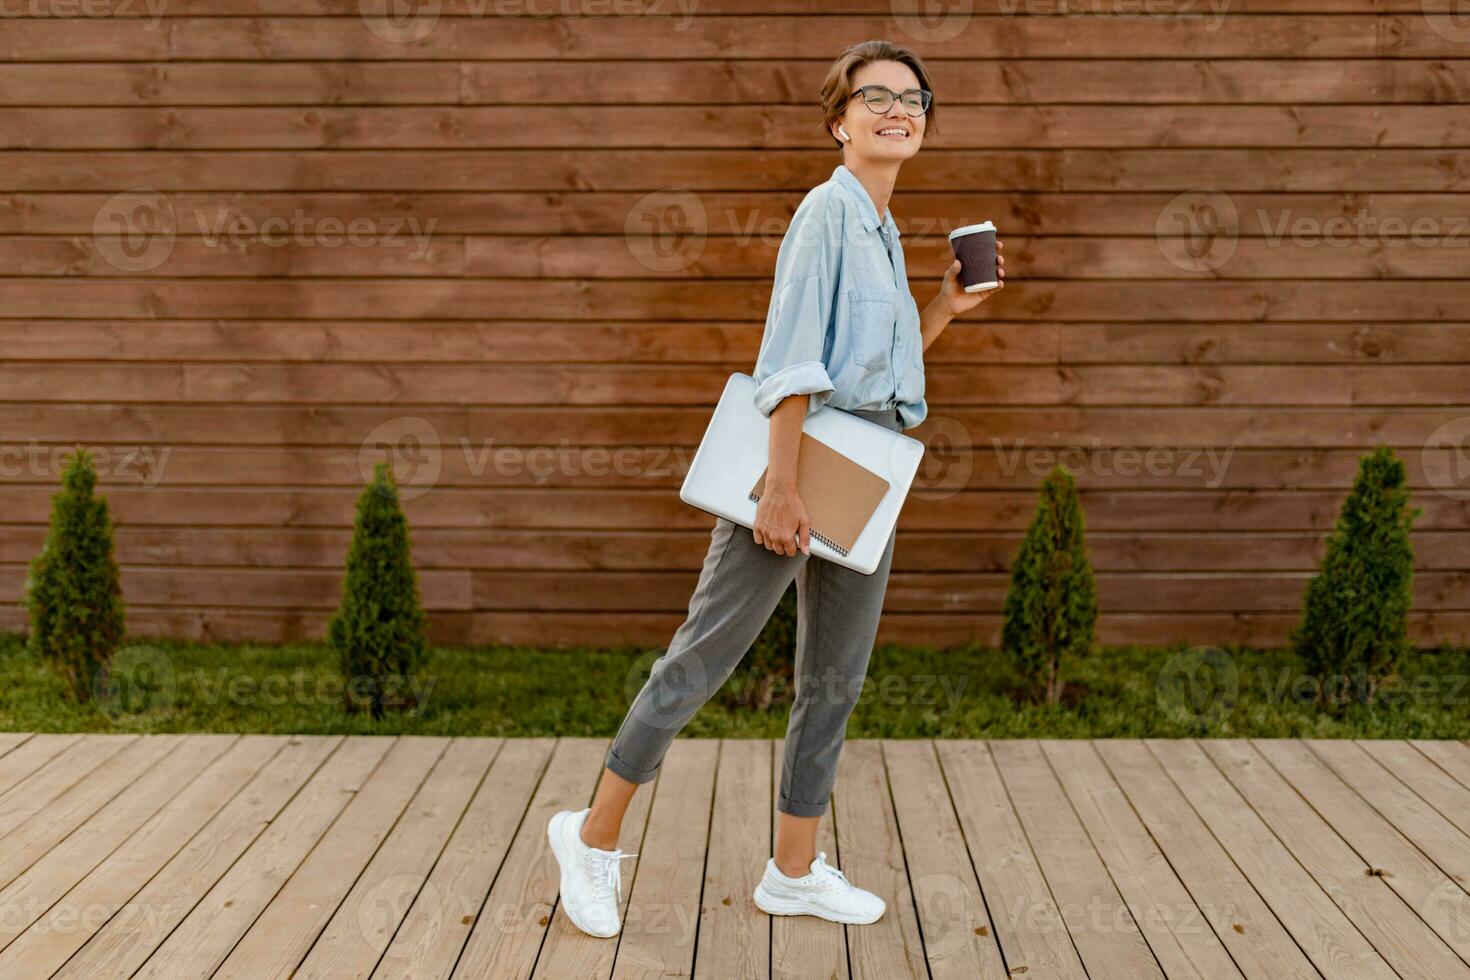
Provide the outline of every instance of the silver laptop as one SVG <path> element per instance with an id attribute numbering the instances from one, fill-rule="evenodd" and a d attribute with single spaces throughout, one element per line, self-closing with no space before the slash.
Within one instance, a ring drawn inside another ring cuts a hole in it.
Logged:
<path id="1" fill-rule="evenodd" d="M 680 498 L 688 504 L 748 528 L 753 526 L 758 503 L 748 495 L 768 466 L 770 420 L 754 407 L 755 380 L 749 375 L 737 372 L 730 376 L 680 490 Z M 883 478 L 890 485 L 850 549 L 845 552 L 812 536 L 809 540 L 810 553 L 868 575 L 875 571 L 924 454 L 923 442 L 827 405 L 805 416 L 803 432 Z"/>

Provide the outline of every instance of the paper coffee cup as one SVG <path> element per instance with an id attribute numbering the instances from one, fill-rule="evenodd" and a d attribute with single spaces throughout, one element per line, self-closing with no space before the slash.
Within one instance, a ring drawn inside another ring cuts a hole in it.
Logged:
<path id="1" fill-rule="evenodd" d="M 960 280 L 965 292 L 974 292 L 996 288 L 999 284 L 996 241 L 996 229 L 992 222 L 987 221 L 962 227 L 951 232 L 949 238 L 954 253 L 961 263 Z"/>

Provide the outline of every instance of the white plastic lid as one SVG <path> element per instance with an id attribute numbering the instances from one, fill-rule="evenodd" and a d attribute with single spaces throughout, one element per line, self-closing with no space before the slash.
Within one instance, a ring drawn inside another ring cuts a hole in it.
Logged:
<path id="1" fill-rule="evenodd" d="M 957 229 L 951 232 L 948 237 L 951 240 L 962 235 L 996 230 L 994 224 L 990 221 L 986 221 L 981 223 L 965 226 Z"/>

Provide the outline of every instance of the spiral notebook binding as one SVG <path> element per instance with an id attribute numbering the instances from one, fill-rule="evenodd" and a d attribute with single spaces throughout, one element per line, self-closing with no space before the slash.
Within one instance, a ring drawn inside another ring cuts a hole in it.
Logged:
<path id="1" fill-rule="evenodd" d="M 847 557 L 849 553 L 848 549 L 844 548 L 831 539 L 814 529 L 809 529 L 809 533 L 811 537 L 816 539 L 842 556 Z M 752 492 L 747 494 L 749 500 L 753 502 L 758 502 L 760 498 L 756 493 Z"/>

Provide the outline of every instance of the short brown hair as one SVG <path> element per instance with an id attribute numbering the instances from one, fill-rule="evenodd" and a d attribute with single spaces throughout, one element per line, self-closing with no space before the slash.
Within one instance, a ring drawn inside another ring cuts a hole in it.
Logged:
<path id="1" fill-rule="evenodd" d="M 843 116 L 852 87 L 853 76 L 858 69 L 870 63 L 880 61 L 894 61 L 907 65 L 914 72 L 922 88 L 932 92 L 933 88 L 926 70 L 919 56 L 909 49 L 883 40 L 871 40 L 850 45 L 833 63 L 822 85 L 821 96 L 824 130 L 832 136 L 832 125 Z M 933 97 L 925 116 L 925 136 L 937 132 L 936 108 Z M 844 145 L 841 140 L 833 137 L 839 148 Z"/>

